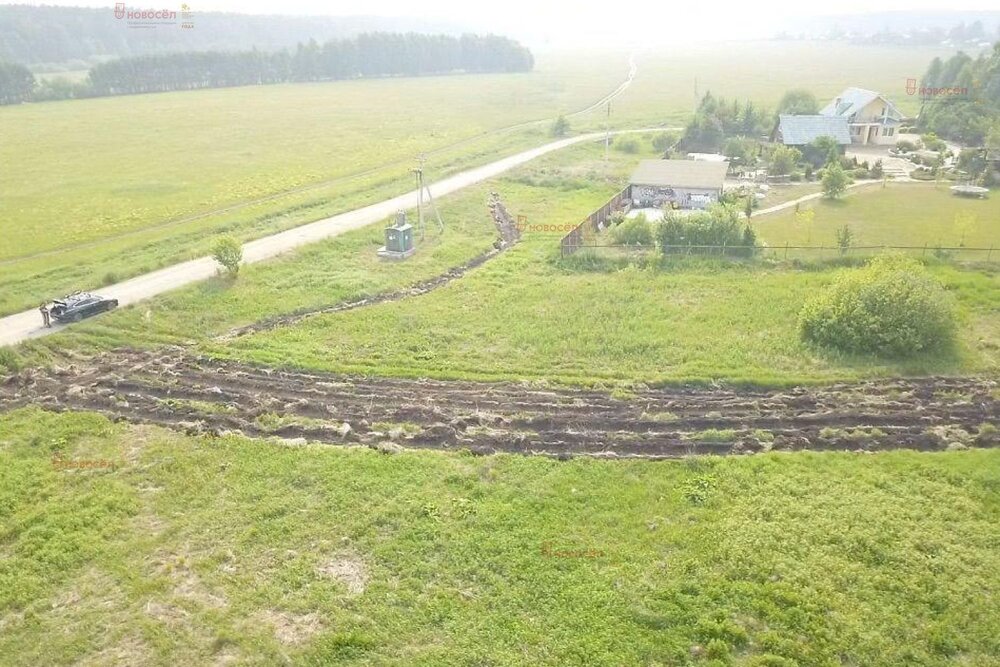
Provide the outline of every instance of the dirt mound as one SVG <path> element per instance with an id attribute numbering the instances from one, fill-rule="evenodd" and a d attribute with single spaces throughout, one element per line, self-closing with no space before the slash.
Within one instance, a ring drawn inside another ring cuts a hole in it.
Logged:
<path id="1" fill-rule="evenodd" d="M 474 453 L 508 452 L 525 454 L 664 457 L 802 449 L 825 450 L 939 449 L 999 445 L 1000 404 L 996 381 L 980 378 L 938 378 L 887 380 L 781 390 L 698 388 L 689 387 L 641 390 L 628 398 L 617 398 L 602 390 L 539 388 L 522 384 L 371 378 L 283 370 L 190 356 L 178 348 L 151 352 L 122 350 L 70 367 L 27 371 L 9 378 L 0 388 L 0 410 L 32 404 L 56 410 L 90 410 L 133 422 L 159 424 L 194 434 L 238 432 L 255 437 L 273 436 L 291 442 L 362 444 L 390 453 L 393 445 L 435 449 L 467 449 Z"/>

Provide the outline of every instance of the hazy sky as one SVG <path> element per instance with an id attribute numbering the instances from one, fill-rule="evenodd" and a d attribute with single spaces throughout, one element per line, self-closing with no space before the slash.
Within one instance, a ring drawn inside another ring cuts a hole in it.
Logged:
<path id="1" fill-rule="evenodd" d="M 759 0 L 749 3 L 676 0 L 669 2 L 596 3 L 546 0 L 379 0 L 322 2 L 315 0 L 187 0 L 193 12 L 214 11 L 261 14 L 417 16 L 435 20 L 443 20 L 480 31 L 489 30 L 529 39 L 534 42 L 583 43 L 612 39 L 646 40 L 658 44 L 696 39 L 755 37 L 773 34 L 783 18 L 890 11 L 927 11 L 998 10 L 997 0 L 958 0 L 952 4 L 944 0 L 839 0 L 834 3 L 819 3 L 808 0 Z M 114 0 L 48 1 L 43 3 L 15 0 L 17 4 L 44 4 L 114 7 Z M 129 6 L 139 8 L 174 8 L 182 0 L 126 0 Z M 10 0 L 0 0 L 0 4 L 15 4 Z"/>

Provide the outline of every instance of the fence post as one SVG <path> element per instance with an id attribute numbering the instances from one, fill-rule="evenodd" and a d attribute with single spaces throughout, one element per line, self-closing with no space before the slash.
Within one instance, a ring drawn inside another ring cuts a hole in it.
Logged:
<path id="1" fill-rule="evenodd" d="M 927 248 L 927 244 L 925 242 L 925 245 L 922 251 L 922 257 L 925 256 Z"/>
<path id="2" fill-rule="evenodd" d="M 788 250 L 788 241 L 786 241 L 786 243 L 784 255 L 784 259 L 787 260 Z"/>
<path id="3" fill-rule="evenodd" d="M 994 250 L 992 243 L 991 246 L 988 252 L 987 258 L 987 262 L 989 262 L 992 254 L 993 248 Z"/>

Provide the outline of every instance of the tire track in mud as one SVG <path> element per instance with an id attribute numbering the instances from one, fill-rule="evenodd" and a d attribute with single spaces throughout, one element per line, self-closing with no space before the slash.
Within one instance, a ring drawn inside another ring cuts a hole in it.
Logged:
<path id="1" fill-rule="evenodd" d="M 181 349 L 150 351 L 120 350 L 79 365 L 27 371 L 7 378 L 0 387 L 0 410 L 35 404 L 53 410 L 92 410 L 120 420 L 157 424 L 194 434 L 240 432 L 248 436 L 335 444 L 366 445 L 391 452 L 398 448 L 465 449 L 478 454 L 501 452 L 569 457 L 575 455 L 660 458 L 702 454 L 733 454 L 775 450 L 826 450 L 873 451 L 904 448 L 930 450 L 970 446 L 1000 446 L 997 430 L 982 424 L 1000 425 L 1000 392 L 997 381 L 986 378 L 895 379 L 780 390 L 689 387 L 637 390 L 632 397 L 617 398 L 604 391 L 503 382 L 499 383 L 373 378 L 283 370 L 191 356 Z"/>

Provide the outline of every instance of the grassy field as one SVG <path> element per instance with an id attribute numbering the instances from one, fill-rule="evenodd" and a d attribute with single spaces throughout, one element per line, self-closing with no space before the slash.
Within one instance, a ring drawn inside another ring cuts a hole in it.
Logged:
<path id="1" fill-rule="evenodd" d="M 433 226 L 414 257 L 401 263 L 380 261 L 375 252 L 384 242 L 381 226 L 354 231 L 300 250 L 276 260 L 244 267 L 236 283 L 214 279 L 73 327 L 51 337 L 26 344 L 21 349 L 45 354 L 64 347 L 134 345 L 198 342 L 236 327 L 283 313 L 314 308 L 398 288 L 441 273 L 489 249 L 496 235 L 486 204 L 489 191 L 499 191 L 513 213 L 526 216 L 530 223 L 573 225 L 622 187 L 623 179 L 644 154 L 628 155 L 612 150 L 610 163 L 603 162 L 603 145 L 590 144 L 551 154 L 502 176 L 442 199 L 439 203 L 446 227 L 440 236 Z M 558 240 L 560 233 L 526 231 L 526 237 L 536 236 L 549 246 Z M 640 145 L 651 152 L 647 140 Z"/>
<path id="2" fill-rule="evenodd" d="M 841 200 L 820 199 L 802 204 L 801 209 L 815 211 L 811 224 L 790 209 L 755 219 L 757 227 L 766 242 L 771 245 L 836 245 L 836 231 L 846 225 L 851 229 L 855 245 L 892 245 L 927 246 L 931 250 L 937 247 L 1000 247 L 1000 200 L 995 197 L 983 200 L 955 197 L 946 185 L 936 186 L 932 183 L 889 183 L 886 188 L 876 185 L 855 190 Z M 977 259 L 986 259 L 984 253 Z"/>
<path id="3" fill-rule="evenodd" d="M 420 151 L 429 153 L 428 173 L 433 179 L 549 140 L 545 122 L 494 135 L 496 129 L 581 109 L 615 87 L 628 72 L 624 54 L 616 60 L 543 60 L 536 72 L 523 75 L 457 76 L 254 87 L 25 105 L 0 109 L 0 121 L 9 137 L 0 148 L 0 161 L 19 166 L 0 174 L 0 188 L 11 194 L 0 201 L 0 229 L 7 241 L 0 249 L 0 312 L 15 310 L 72 287 L 93 287 L 207 252 L 211 237 L 222 231 L 244 238 L 255 237 L 393 196 L 413 187 L 409 169 Z M 242 204 L 269 197 L 274 198 L 247 207 Z"/>
<path id="4" fill-rule="evenodd" d="M 12 312 L 73 289 L 92 288 L 206 253 L 212 238 L 222 231 L 247 240 L 404 192 L 411 185 L 408 170 L 417 152 L 431 152 L 427 171 L 435 178 L 548 140 L 546 121 L 497 135 L 491 130 L 582 109 L 615 87 L 626 75 L 626 54 L 596 52 L 588 54 L 544 54 L 532 74 L 421 78 L 254 87 L 38 104 L 0 109 L 0 124 L 8 138 L 0 147 L 0 161 L 17 166 L 0 174 L 0 231 L 7 241 L 0 249 L 0 313 Z M 757 103 L 773 105 L 787 87 L 808 86 L 822 98 L 847 85 L 866 85 L 891 91 L 938 53 L 919 49 L 863 49 L 834 45 L 739 43 L 713 49 L 639 54 L 639 71 L 632 87 L 614 103 L 611 124 L 616 127 L 682 123 L 692 107 L 694 79 L 719 95 L 752 97 Z M 603 128 L 605 115 L 599 111 L 571 119 L 574 132 Z M 753 60 L 755 75 L 732 62 Z M 802 81 L 802 71 L 818 72 L 816 81 Z"/>
<path id="5" fill-rule="evenodd" d="M 829 266 L 680 262 L 667 269 L 567 268 L 555 260 L 559 232 L 528 232 L 520 246 L 448 286 L 422 297 L 309 319 L 297 324 L 227 342 L 212 340 L 229 329 L 292 311 L 308 310 L 397 288 L 440 273 L 488 249 L 494 234 L 484 203 L 488 191 L 499 190 L 513 213 L 526 215 L 530 224 L 572 225 L 616 191 L 639 156 L 612 151 L 610 165 L 602 163 L 603 146 L 594 144 L 555 154 L 439 202 L 447 224 L 444 236 L 431 235 L 422 250 L 408 262 L 387 264 L 374 257 L 382 236 L 379 229 L 360 230 L 314 246 L 277 261 L 245 267 L 236 283 L 216 279 L 95 320 L 21 347 L 25 359 L 52 357 L 65 348 L 194 344 L 213 354 L 270 364 L 378 374 L 456 378 L 548 378 L 577 383 L 614 383 L 724 380 L 781 384 L 900 374 L 995 372 L 1000 368 L 1000 276 L 996 271 L 965 269 L 941 263 L 931 268 L 952 294 L 961 315 L 959 345 L 948 354 L 903 364 L 833 355 L 807 347 L 797 340 L 796 319 L 803 302 L 835 279 L 841 269 Z M 908 243 L 908 231 L 934 225 L 933 210 L 925 206 L 894 219 L 896 243 Z M 756 219 L 766 241 L 775 244 L 795 221 L 779 214 Z M 909 198 L 909 191 L 900 186 L 851 196 L 846 207 L 868 198 Z"/>
<path id="6" fill-rule="evenodd" d="M 580 665 L 993 665 L 1000 651 L 996 535 L 1000 512 L 1000 452 L 989 450 L 931 454 L 771 454 L 745 458 L 618 462 L 419 453 L 388 456 L 364 449 L 283 446 L 235 437 L 193 438 L 151 427 L 117 425 L 95 415 L 24 410 L 0 416 L 0 650 L 5 665 L 207 664 Z M 77 469 L 88 460 L 114 467 Z"/>
<path id="7" fill-rule="evenodd" d="M 799 341 L 796 322 L 803 303 L 835 280 L 841 269 L 797 270 L 789 268 L 679 262 L 666 271 L 659 268 L 581 272 L 561 269 L 547 261 L 551 248 L 535 244 L 522 246 L 464 279 L 434 293 L 400 302 L 313 318 L 292 327 L 246 336 L 223 346 L 212 346 L 213 353 L 258 362 L 365 374 L 489 379 L 546 378 L 585 383 L 609 381 L 651 383 L 722 380 L 760 384 L 824 381 L 874 376 L 997 371 L 1000 367 L 1000 273 L 985 274 L 941 265 L 932 270 L 954 297 L 962 317 L 961 344 L 952 352 L 909 362 L 888 362 L 866 357 L 850 358 L 814 350 Z"/>
<path id="8" fill-rule="evenodd" d="M 717 97 L 750 99 L 773 110 L 784 93 L 790 88 L 804 88 L 814 93 L 823 105 L 848 86 L 855 86 L 879 91 L 890 97 L 907 114 L 917 114 L 920 100 L 905 94 L 906 78 L 920 78 L 933 58 L 951 56 L 949 51 L 932 48 L 868 47 L 826 42 L 759 42 L 707 43 L 700 45 L 664 46 L 655 50 L 640 51 L 636 58 L 639 70 L 634 86 L 613 108 L 612 118 L 622 123 L 652 121 L 667 113 L 677 120 L 696 109 L 696 97 L 710 91 Z"/>

